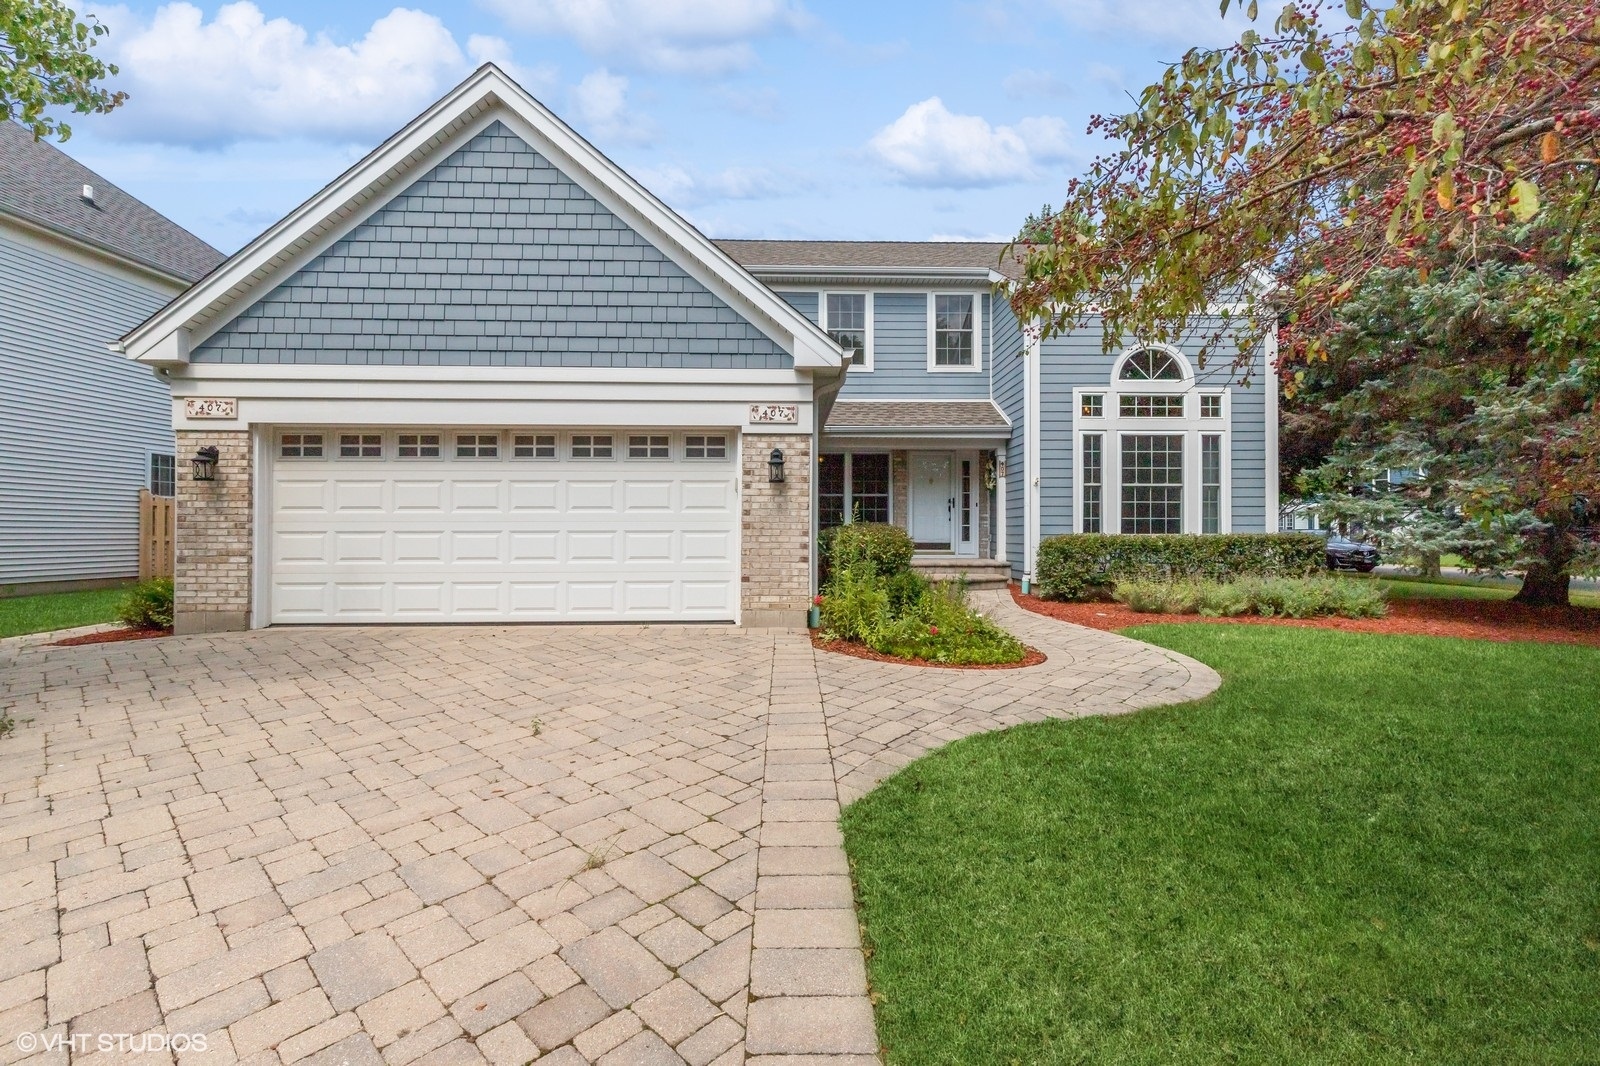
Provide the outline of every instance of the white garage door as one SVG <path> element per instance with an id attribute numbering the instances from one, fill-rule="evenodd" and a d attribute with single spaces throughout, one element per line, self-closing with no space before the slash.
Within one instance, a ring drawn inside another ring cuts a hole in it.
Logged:
<path id="1" fill-rule="evenodd" d="M 669 620 L 733 620 L 739 587 L 736 438 L 732 432 L 504 431 L 306 429 L 275 434 L 271 483 L 270 618 L 275 623 Z"/>

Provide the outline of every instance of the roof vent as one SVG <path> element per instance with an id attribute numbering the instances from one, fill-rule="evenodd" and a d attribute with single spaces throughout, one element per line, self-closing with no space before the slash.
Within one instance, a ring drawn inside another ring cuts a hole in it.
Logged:
<path id="1" fill-rule="evenodd" d="M 93 185 L 89 184 L 82 185 L 81 198 L 84 202 L 92 206 L 95 204 L 95 190 Z"/>

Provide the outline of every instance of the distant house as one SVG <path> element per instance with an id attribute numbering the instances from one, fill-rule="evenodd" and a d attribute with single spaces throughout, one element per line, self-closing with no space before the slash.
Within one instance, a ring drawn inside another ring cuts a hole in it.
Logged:
<path id="1" fill-rule="evenodd" d="M 0 594 L 135 576 L 138 563 L 138 492 L 142 488 L 170 496 L 174 486 L 175 458 L 168 386 L 148 369 L 109 351 L 107 343 L 133 328 L 224 259 L 218 251 L 14 122 L 0 122 Z"/>

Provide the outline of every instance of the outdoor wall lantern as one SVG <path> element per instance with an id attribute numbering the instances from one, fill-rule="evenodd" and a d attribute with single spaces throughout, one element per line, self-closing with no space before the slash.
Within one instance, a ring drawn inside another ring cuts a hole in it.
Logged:
<path id="1" fill-rule="evenodd" d="M 199 448 L 192 460 L 192 481 L 214 481 L 219 457 L 219 449 L 215 446 L 207 446 Z"/>
<path id="2" fill-rule="evenodd" d="M 772 452 L 769 459 L 769 482 L 774 483 L 784 482 L 784 467 L 785 459 L 781 449 L 775 448 Z"/>

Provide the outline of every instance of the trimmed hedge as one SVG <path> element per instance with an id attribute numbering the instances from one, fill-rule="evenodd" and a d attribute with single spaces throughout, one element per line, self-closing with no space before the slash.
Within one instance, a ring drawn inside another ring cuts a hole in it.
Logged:
<path id="1" fill-rule="evenodd" d="M 1311 534 L 1277 533 L 1273 534 L 1146 535 L 1074 534 L 1044 538 L 1039 546 L 1035 572 L 1036 594 L 1048 599 L 1075 600 L 1110 598 L 1118 582 L 1200 580 L 1225 581 L 1240 577 L 1304 577 L 1318 572 L 1325 566 L 1326 542 Z"/>
<path id="2" fill-rule="evenodd" d="M 824 584 L 831 573 L 852 568 L 858 562 L 866 564 L 875 573 L 886 577 L 909 571 L 915 547 L 905 530 L 890 524 L 857 522 L 825 530 L 820 537 L 821 558 L 824 564 Z"/>

